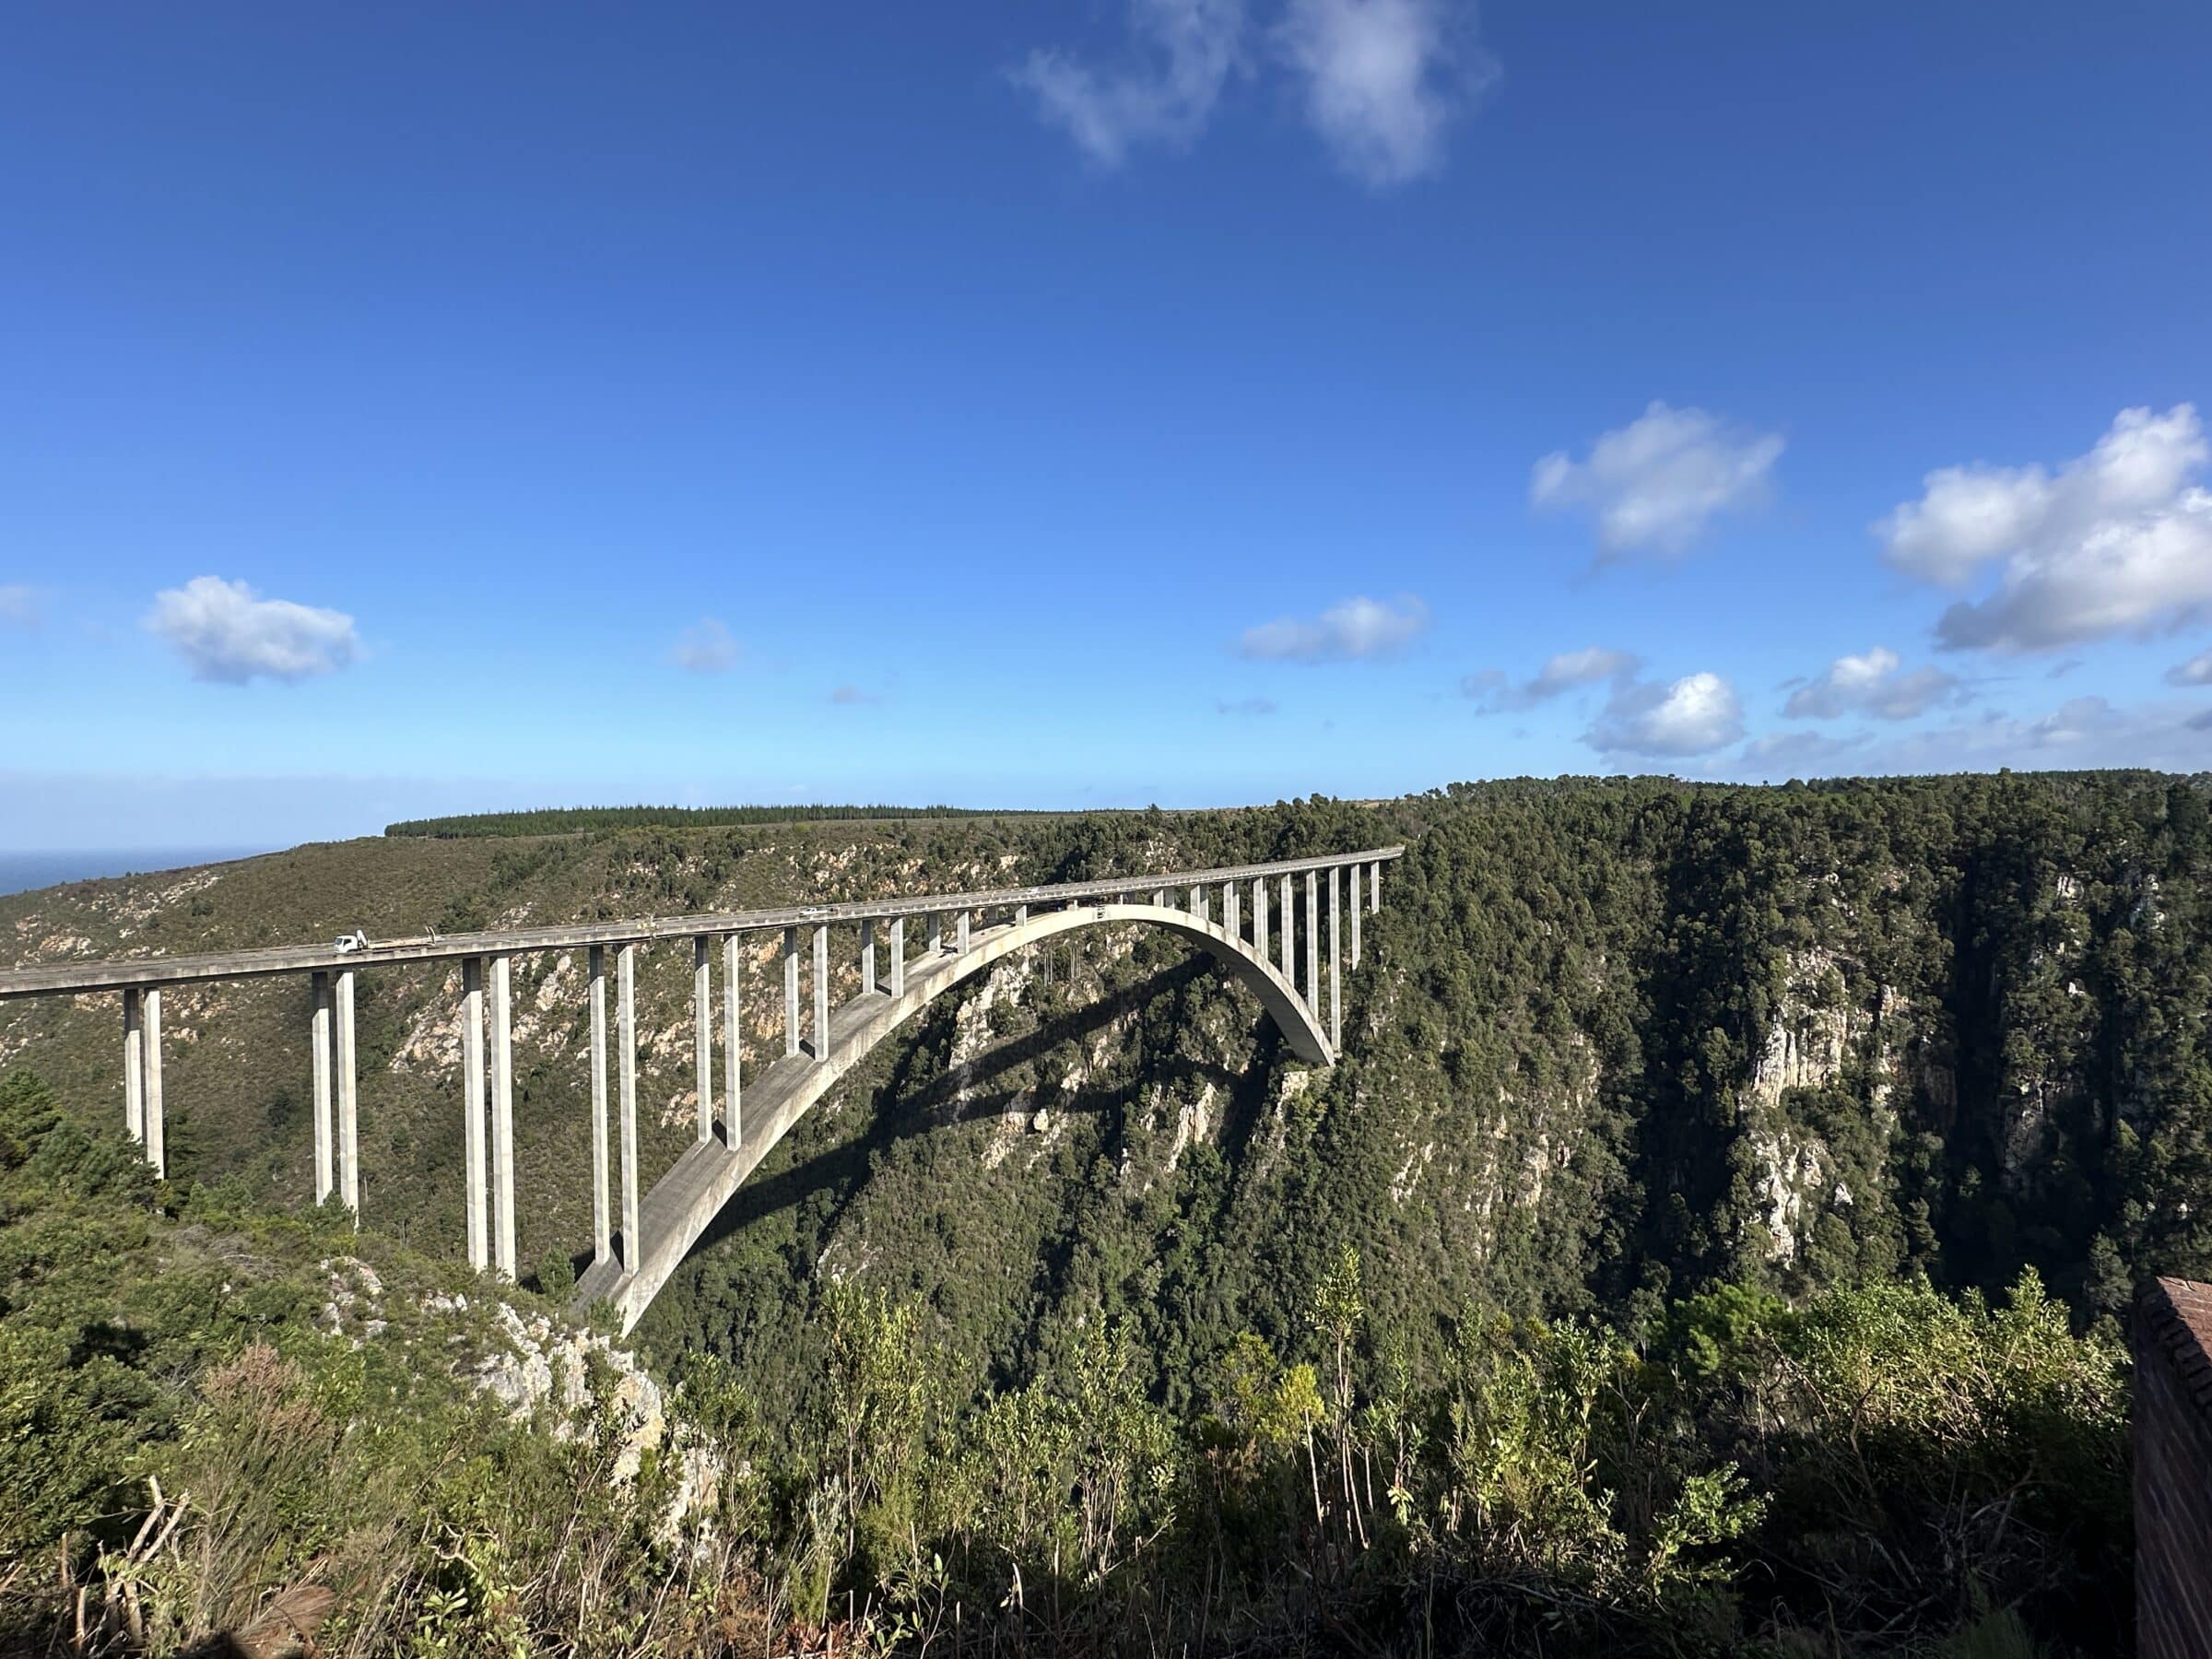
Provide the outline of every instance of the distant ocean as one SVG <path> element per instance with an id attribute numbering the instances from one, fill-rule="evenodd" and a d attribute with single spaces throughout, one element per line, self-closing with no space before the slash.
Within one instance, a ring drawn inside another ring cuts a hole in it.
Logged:
<path id="1" fill-rule="evenodd" d="M 163 871 L 250 856 L 269 850 L 265 848 L 206 847 L 100 851 L 0 852 L 0 895 L 12 894 L 81 879 Z"/>

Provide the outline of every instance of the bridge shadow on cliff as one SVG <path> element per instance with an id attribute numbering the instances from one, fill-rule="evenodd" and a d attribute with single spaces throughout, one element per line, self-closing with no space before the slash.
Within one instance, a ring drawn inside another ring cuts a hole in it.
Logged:
<path id="1" fill-rule="evenodd" d="M 945 1067 L 934 1018 L 911 1035 L 886 1040 L 885 1050 L 895 1050 L 888 1077 L 878 1083 L 853 1077 L 840 1087 L 896 1104 L 877 1110 L 866 1131 L 771 1174 L 757 1174 L 739 1187 L 692 1246 L 691 1260 L 752 1223 L 791 1207 L 826 1188 L 849 1197 L 865 1180 L 876 1155 L 904 1140 L 1002 1115 L 1024 1091 L 1007 1077 L 1070 1041 L 1086 1038 L 1163 998 L 1188 994 L 1195 982 L 1217 975 L 1216 965 L 1201 956 L 1083 1005 L 1060 1010 L 1030 1032 L 1000 1041 L 963 1068 Z M 1256 1122 L 1257 1093 L 1249 1076 L 1178 1055 L 1147 1068 L 1144 1081 L 1212 1083 L 1228 1103 L 1220 1135 L 1225 1156 L 1240 1155 Z M 1095 1114 L 1125 1107 L 1134 1093 L 1127 1086 L 1086 1093 L 1053 1107 Z M 1255 1054 L 1265 1060 L 1281 1040 L 1265 1012 L 1255 1012 Z"/>

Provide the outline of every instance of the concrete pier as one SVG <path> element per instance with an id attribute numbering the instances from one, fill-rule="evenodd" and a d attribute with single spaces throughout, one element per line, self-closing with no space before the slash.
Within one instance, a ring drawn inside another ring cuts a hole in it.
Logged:
<path id="1" fill-rule="evenodd" d="M 702 934 L 694 937 L 694 1053 L 697 1100 L 696 1137 L 700 1143 L 712 1138 L 713 1096 L 712 961 L 711 939 Z"/>
<path id="2" fill-rule="evenodd" d="M 1252 940 L 1253 954 L 1264 962 L 1269 958 L 1268 924 L 1268 885 L 1265 877 L 1254 877 L 1251 883 Z"/>
<path id="3" fill-rule="evenodd" d="M 827 925 L 818 925 L 814 934 L 813 962 L 813 1054 L 818 1062 L 829 1054 L 830 1020 L 829 981 L 829 930 Z"/>
<path id="4" fill-rule="evenodd" d="M 333 1186 L 334 1125 L 331 986 L 328 973 L 317 972 L 311 979 L 311 1100 L 313 1136 L 313 1179 L 315 1202 L 319 1205 L 328 1199 Z"/>
<path id="5" fill-rule="evenodd" d="M 123 994 L 124 1020 L 124 1081 L 126 1129 L 134 1141 L 143 1145 L 145 1135 L 144 1090 L 144 1043 L 141 994 L 135 987 L 125 989 Z"/>
<path id="6" fill-rule="evenodd" d="M 1224 883 L 1222 889 L 1223 925 L 1232 936 L 1241 937 L 1241 892 L 1237 883 Z"/>
<path id="7" fill-rule="evenodd" d="M 618 1129 L 621 1199 L 620 1250 L 623 1267 L 634 1270 L 642 1258 L 642 1241 L 640 1218 L 639 1150 L 637 1119 L 635 989 L 635 946 L 623 945 L 618 953 Z"/>
<path id="8" fill-rule="evenodd" d="M 161 990 L 159 986 L 146 988 L 142 1000 L 142 1104 L 145 1155 L 159 1177 L 166 1178 L 164 1092 L 162 1077 L 161 1014 Z"/>
<path id="9" fill-rule="evenodd" d="M 1319 923 L 1318 872 L 1307 871 L 1305 877 L 1305 994 L 1309 1010 L 1318 1018 L 1321 1007 L 1319 978 Z"/>
<path id="10" fill-rule="evenodd" d="M 1208 900 L 1206 888 L 1201 884 L 1194 884 L 1189 888 L 1188 913 L 1201 921 L 1208 920 Z"/>
<path id="11" fill-rule="evenodd" d="M 933 958 L 943 953 L 943 917 L 941 913 L 929 914 L 926 945 L 927 953 Z"/>
<path id="12" fill-rule="evenodd" d="M 1340 932 L 1341 899 L 1344 884 L 1341 872 L 1333 870 L 1328 873 L 1329 912 L 1329 980 L 1331 1043 L 1333 1049 L 1341 1050 L 1342 1002 Z M 1354 912 L 1357 915 L 1357 897 L 1355 893 Z"/>
<path id="13" fill-rule="evenodd" d="M 971 912 L 963 909 L 959 914 L 957 921 L 957 953 L 964 956 L 971 947 Z"/>
<path id="14" fill-rule="evenodd" d="M 335 974 L 334 1004 L 339 1194 L 342 1204 L 358 1218 L 359 1206 L 359 1171 L 358 1103 L 358 1074 L 355 1029 L 356 974 L 349 968 Z M 152 1018 L 149 1014 L 149 1034 L 152 1029 Z M 149 1100 L 149 1116 L 154 1109 Z"/>
<path id="15" fill-rule="evenodd" d="M 490 1266 L 490 1229 L 488 1212 L 489 1189 L 486 1121 L 485 1022 L 482 959 L 471 958 L 463 961 L 462 1047 L 466 1241 L 471 1265 L 480 1271 Z"/>
<path id="16" fill-rule="evenodd" d="M 1361 917 L 1364 908 L 1361 900 L 1361 877 L 1359 867 L 1356 865 L 1349 870 L 1349 883 L 1350 966 L 1356 971 L 1360 965 L 1362 950 L 1361 935 Z"/>
<path id="17" fill-rule="evenodd" d="M 860 969 L 863 994 L 872 994 L 877 989 L 877 959 L 876 924 L 873 919 L 866 919 L 860 924 Z"/>
<path id="18" fill-rule="evenodd" d="M 1368 909 L 1371 912 L 1379 911 L 1381 900 L 1382 862 L 1378 860 L 1370 864 L 1370 894 Z"/>
<path id="19" fill-rule="evenodd" d="M 1294 964 L 1294 939 L 1295 935 L 1292 877 L 1288 873 L 1279 878 L 1279 907 L 1277 912 L 1279 964 L 1282 976 L 1295 989 L 1297 983 Z"/>
<path id="20" fill-rule="evenodd" d="M 742 960 L 740 935 L 733 933 L 724 936 L 724 1135 L 729 1144 L 735 1145 L 741 1137 L 742 1029 L 740 1018 L 740 974 Z"/>
<path id="21" fill-rule="evenodd" d="M 613 1219 L 611 1205 L 606 984 L 604 947 L 594 945 L 588 950 L 590 1054 L 589 1059 L 591 1098 L 594 1263 L 607 1261 L 613 1251 Z"/>
<path id="22" fill-rule="evenodd" d="M 512 1281 L 516 1276 L 517 1228 L 515 1207 L 512 1026 L 512 959 L 502 953 L 490 959 L 491 1068 L 491 1159 L 494 1270 Z"/>
<path id="23" fill-rule="evenodd" d="M 801 1045 L 799 940 L 798 928 L 788 925 L 783 931 L 784 1010 L 784 1051 L 787 1058 L 798 1054 Z"/>
<path id="24" fill-rule="evenodd" d="M 905 936 L 905 918 L 894 918 L 890 924 L 888 941 L 888 968 L 889 994 L 895 998 L 904 995 L 906 958 Z"/>

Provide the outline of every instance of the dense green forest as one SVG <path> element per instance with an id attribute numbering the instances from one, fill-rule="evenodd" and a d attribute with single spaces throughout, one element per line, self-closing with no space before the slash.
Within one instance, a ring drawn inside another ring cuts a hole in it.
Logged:
<path id="1" fill-rule="evenodd" d="M 2212 1275 L 2212 1056 L 2206 781 L 2135 772 L 1724 787 L 1643 779 L 1497 782 L 1368 806 L 1316 800 L 1237 812 L 613 830 L 535 840 L 352 842 L 177 876 L 0 900 L 25 957 L 314 938 L 344 921 L 388 933 L 1143 873 L 1405 841 L 1347 988 L 1345 1061 L 1319 1073 L 1290 1058 L 1249 997 L 1168 937 L 1132 927 L 1077 935 L 1073 951 L 1005 962 L 932 1009 L 791 1134 L 645 1317 L 640 1348 L 734 1467 L 720 1533 L 752 1619 L 888 1645 L 1055 1649 L 1648 1652 L 2107 1652 L 2126 1620 L 2124 1321 L 2147 1274 Z M 175 1224 L 195 1190 L 255 1217 L 295 1204 L 305 1182 L 303 1006 L 265 988 L 177 995 L 170 1192 L 136 1197 Z M 427 971 L 363 981 L 365 1244 L 450 1261 L 460 1240 L 451 987 Z M 580 1001 L 573 964 L 524 963 L 518 987 L 524 1256 L 558 1292 L 588 1233 Z M 120 1116 L 106 1012 L 46 1003 L 0 1011 L 0 1063 L 37 1065 L 65 1117 L 102 1131 Z M 650 1168 L 688 1138 L 688 958 L 641 977 Z M 747 964 L 748 1064 L 778 1052 L 766 958 Z"/>
<path id="2" fill-rule="evenodd" d="M 385 827 L 385 835 L 441 839 L 528 836 L 651 827 L 691 829 L 742 825 L 864 820 L 1041 816 L 1027 812 L 944 806 L 817 805 L 762 805 L 702 807 L 634 806 L 536 809 L 461 815 L 398 821 Z"/>

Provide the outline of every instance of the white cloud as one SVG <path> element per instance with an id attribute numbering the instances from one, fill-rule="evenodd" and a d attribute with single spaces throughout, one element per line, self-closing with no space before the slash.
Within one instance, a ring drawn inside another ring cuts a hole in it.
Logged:
<path id="1" fill-rule="evenodd" d="M 43 593 L 27 584 L 0 584 L 0 624 L 28 628 L 36 628 L 43 619 Z"/>
<path id="2" fill-rule="evenodd" d="M 1013 82 L 1035 98 L 1041 118 L 1065 129 L 1081 150 L 1102 167 L 1117 167 L 1133 148 L 1145 143 L 1188 144 L 1204 130 L 1229 76 L 1240 62 L 1246 24 L 1242 0 L 1130 0 L 1130 29 L 1142 43 L 1145 65 L 1103 74 L 1058 50 L 1035 50 L 1012 73 Z"/>
<path id="3" fill-rule="evenodd" d="M 1255 696 L 1238 700 L 1217 700 L 1216 705 L 1217 712 L 1221 714 L 1253 718 L 1272 715 L 1277 712 L 1277 704 L 1271 699 Z"/>
<path id="4" fill-rule="evenodd" d="M 145 626 L 169 642 L 187 662 L 195 679 L 241 685 L 258 677 L 295 681 L 340 669 L 352 662 L 360 649 L 353 618 L 339 612 L 281 600 L 257 598 L 250 585 L 202 575 L 180 588 L 160 592 Z"/>
<path id="5" fill-rule="evenodd" d="M 1358 595 L 1337 603 L 1313 619 L 1282 618 L 1247 629 L 1236 646 L 1241 655 L 1254 659 L 1317 663 L 1389 657 L 1401 650 L 1425 629 L 1429 616 L 1422 601 L 1408 595 L 1390 603 Z"/>
<path id="6" fill-rule="evenodd" d="M 1280 54 L 1303 81 L 1307 118 L 1344 171 L 1373 187 L 1387 187 L 1432 172 L 1441 164 L 1448 124 L 1497 76 L 1495 62 L 1474 42 L 1471 12 L 1457 14 L 1442 0 L 1292 0 L 1275 34 Z"/>
<path id="7" fill-rule="evenodd" d="M 2169 683 L 2179 686 L 2212 686 L 2212 650 L 2208 650 L 2169 670 L 2164 677 Z"/>
<path id="8" fill-rule="evenodd" d="M 671 661 L 684 669 L 700 673 L 723 673 L 735 666 L 743 654 L 739 645 L 724 622 L 710 617 L 682 630 L 670 651 Z"/>
<path id="9" fill-rule="evenodd" d="M 1655 400 L 1637 420 L 1599 436 L 1585 461 L 1574 462 L 1562 451 L 1541 457 L 1532 472 L 1531 500 L 1536 508 L 1579 508 L 1594 515 L 1602 556 L 1610 559 L 1644 549 L 1670 555 L 1687 550 L 1723 513 L 1755 508 L 1770 495 L 1771 471 L 1785 444 L 1781 435 L 1735 427 L 1697 407 L 1676 409 Z"/>
<path id="10" fill-rule="evenodd" d="M 2176 699 L 2134 707 L 2116 706 L 2100 696 L 2071 698 L 2040 717 L 2018 717 L 1996 712 L 1836 748 L 1825 756 L 1810 751 L 1790 755 L 1805 776 L 1847 769 L 1820 764 L 1849 753 L 1848 771 L 1860 775 L 1914 775 L 1967 771 L 2128 767 L 2186 772 L 2212 769 L 2212 712 L 2193 700 Z M 1776 773 L 1774 752 L 1760 748 L 1763 739 L 1747 746 L 1729 770 L 1735 775 L 1755 778 Z M 1816 737 L 1821 734 L 1799 732 L 1790 737 Z"/>
<path id="11" fill-rule="evenodd" d="M 1467 675 L 1460 681 L 1463 694 L 1482 702 L 1486 712 L 1524 710 L 1571 690 L 1606 681 L 1620 685 L 1631 679 L 1640 665 L 1640 659 L 1627 652 L 1593 646 L 1551 656 L 1533 678 L 1517 687 L 1509 687 L 1504 674 L 1492 669 Z"/>
<path id="12" fill-rule="evenodd" d="M 1704 754 L 1737 740 L 1744 731 L 1740 700 L 1733 687 L 1717 674 L 1701 670 L 1668 684 L 1631 682 L 1619 686 L 1583 741 L 1602 753 L 1653 758 L 1678 758 Z"/>
<path id="13" fill-rule="evenodd" d="M 828 700 L 833 704 L 841 706 L 873 706 L 882 704 L 886 700 L 883 695 L 867 691 L 851 684 L 843 684 L 832 688 Z"/>
<path id="14" fill-rule="evenodd" d="M 1959 694 L 1957 677 L 1930 666 L 1900 674 L 1900 659 L 1894 652 L 1877 645 L 1864 654 L 1839 656 L 1823 674 L 1794 690 L 1783 709 L 1787 718 L 1831 719 L 1856 712 L 1888 720 L 1906 720 Z"/>
<path id="15" fill-rule="evenodd" d="M 2159 416 L 2145 406 L 2123 410 L 2091 451 L 2050 474 L 2041 467 L 1954 466 L 1929 473 L 1920 500 L 1900 505 L 1874 526 L 1888 563 L 1914 577 L 1955 587 L 1968 584 L 1995 564 L 1997 585 L 1986 597 L 1952 604 L 1937 623 L 1938 637 L 1946 646 L 2019 653 L 2054 649 L 2083 640 L 2176 627 L 2212 605 L 2212 494 L 2192 481 L 2211 457 L 2194 406 L 2183 403 Z"/>

